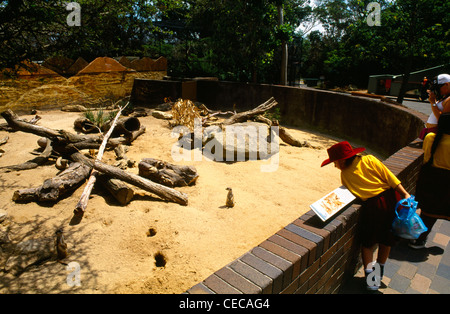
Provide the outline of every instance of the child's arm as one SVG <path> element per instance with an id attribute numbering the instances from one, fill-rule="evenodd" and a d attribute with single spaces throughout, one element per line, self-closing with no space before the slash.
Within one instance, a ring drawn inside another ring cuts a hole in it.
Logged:
<path id="1" fill-rule="evenodd" d="M 405 199 L 409 198 L 410 196 L 410 195 L 404 188 L 401 183 L 399 184 L 395 187 L 395 190 Z"/>

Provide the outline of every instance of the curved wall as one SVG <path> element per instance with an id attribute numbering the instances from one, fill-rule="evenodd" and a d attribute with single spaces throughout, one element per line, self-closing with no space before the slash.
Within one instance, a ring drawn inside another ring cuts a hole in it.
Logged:
<path id="1" fill-rule="evenodd" d="M 410 193 L 414 193 L 417 176 L 422 164 L 423 156 L 421 141 L 416 139 L 423 127 L 426 116 L 403 107 L 367 98 L 313 89 L 309 89 L 212 81 L 197 81 L 195 85 L 195 94 L 198 101 L 205 103 L 210 109 L 232 109 L 235 104 L 238 111 L 254 108 L 273 96 L 277 101 L 281 110 L 282 124 L 318 130 L 336 137 L 345 138 L 352 142 L 358 142 L 386 157 L 384 163 L 402 182 L 404 186 Z M 237 259 L 212 274 L 204 280 L 185 292 L 189 294 L 256 293 L 278 294 L 307 293 L 337 293 L 346 277 L 353 275 L 359 266 L 359 248 L 356 233 L 359 211 L 362 205 L 354 203 L 333 218 L 324 223 L 313 212 L 309 211 Z M 135 80 L 132 96 L 138 106 L 143 95 L 138 91 L 172 91 L 171 97 L 175 99 L 187 93 L 180 82 L 169 81 Z M 161 100 L 152 98 L 157 103 Z M 193 88 L 193 84 L 189 84 L 189 88 Z M 149 93 L 144 98 L 151 97 Z"/>
<path id="2" fill-rule="evenodd" d="M 383 156 L 387 157 L 417 138 L 424 124 L 425 116 L 414 113 L 403 106 L 385 103 L 375 99 L 355 96 L 347 94 L 308 88 L 301 88 L 267 85 L 263 85 L 210 81 L 197 81 L 197 100 L 203 102 L 213 109 L 231 109 L 234 103 L 239 110 L 247 110 L 255 107 L 273 96 L 278 102 L 282 117 L 282 124 L 316 130 L 341 138 L 366 145 Z"/>

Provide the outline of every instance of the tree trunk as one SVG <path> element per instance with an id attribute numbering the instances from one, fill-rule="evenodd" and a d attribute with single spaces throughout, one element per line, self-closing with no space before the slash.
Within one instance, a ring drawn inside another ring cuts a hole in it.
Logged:
<path id="1" fill-rule="evenodd" d="M 151 158 L 142 159 L 138 166 L 139 168 L 139 175 L 166 186 L 171 187 L 177 187 L 186 186 L 194 184 L 198 177 L 198 174 L 195 168 L 191 166 L 180 166 L 172 164 L 159 160 Z"/>
<path id="2" fill-rule="evenodd" d="M 53 150 L 61 154 L 69 155 L 83 149 L 98 149 L 103 141 L 103 137 L 101 134 L 97 135 L 80 135 L 71 133 L 64 130 L 55 130 L 41 126 L 34 125 L 24 121 L 20 120 L 16 114 L 11 110 L 9 109 L 1 113 L 1 114 L 8 124 L 10 126 L 14 129 L 48 138 L 52 141 Z M 145 127 L 141 125 L 138 130 L 133 131 L 126 137 L 121 137 L 111 138 L 108 140 L 107 147 L 115 147 L 121 144 L 129 144 L 135 140 L 139 136 L 145 132 Z"/>
<path id="3" fill-rule="evenodd" d="M 91 173 L 90 177 L 86 186 L 81 196 L 79 201 L 76 206 L 75 213 L 80 214 L 86 210 L 90 194 L 94 185 L 96 181 L 96 176 L 98 172 L 94 169 Z M 122 107 L 120 109 L 112 122 L 110 127 L 108 131 L 105 135 L 102 142 L 97 155 L 96 161 L 100 161 L 102 159 L 104 151 L 106 147 L 108 140 L 113 132 L 116 124 L 122 112 Z"/>
<path id="4" fill-rule="evenodd" d="M 281 71 L 280 76 L 281 74 L 280 83 L 282 85 L 287 85 L 287 75 L 288 55 L 288 48 L 286 40 L 282 40 L 281 49 Z M 278 13 L 278 19 L 279 17 L 278 23 L 280 27 L 284 24 L 284 12 L 282 3 L 277 5 Z"/>
<path id="5" fill-rule="evenodd" d="M 222 125 L 228 125 L 236 123 L 245 122 L 255 116 L 262 114 L 276 106 L 278 104 L 275 99 L 272 97 L 264 103 L 253 109 L 244 112 L 238 113 L 225 120 Z"/>
<path id="6" fill-rule="evenodd" d="M 98 171 L 102 173 L 106 174 L 113 178 L 115 178 L 128 183 L 135 186 L 147 191 L 155 194 L 165 200 L 177 203 L 183 205 L 188 205 L 188 198 L 186 194 L 173 189 L 151 181 L 147 179 L 131 173 L 122 170 L 116 167 L 110 166 L 98 161 L 94 163 L 79 152 L 72 154 L 72 159 L 83 163 L 92 167 Z"/>
<path id="7" fill-rule="evenodd" d="M 126 137 L 131 137 L 133 133 L 134 132 L 139 130 L 141 126 L 139 119 L 135 117 L 121 117 L 117 122 L 115 126 L 114 130 L 112 134 L 113 137 L 117 137 L 123 134 Z M 108 122 L 108 123 L 104 125 L 101 129 L 102 129 L 102 132 L 107 132 L 112 126 L 112 122 Z"/>
<path id="8" fill-rule="evenodd" d="M 40 187 L 15 191 L 12 199 L 16 202 L 29 202 L 33 201 L 46 202 L 55 202 L 65 195 L 82 185 L 89 175 L 90 171 L 90 167 L 82 163 L 76 162 L 71 164 L 69 168 L 65 170 L 53 178 L 45 180 Z"/>
<path id="9" fill-rule="evenodd" d="M 97 180 L 105 189 L 109 191 L 114 198 L 123 206 L 127 205 L 132 199 L 134 195 L 134 190 L 125 183 L 123 181 L 109 177 L 108 175 L 101 174 L 97 176 Z"/>

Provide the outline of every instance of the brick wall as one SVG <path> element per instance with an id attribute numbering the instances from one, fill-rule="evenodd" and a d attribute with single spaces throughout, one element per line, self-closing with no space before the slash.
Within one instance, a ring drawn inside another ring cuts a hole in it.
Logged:
<path id="1" fill-rule="evenodd" d="M 306 213 L 234 261 L 214 273 L 204 280 L 188 290 L 187 294 L 311 294 L 324 294 L 337 293 L 344 281 L 354 274 L 360 265 L 358 238 L 356 234 L 359 211 L 362 205 L 355 203 L 324 224 L 312 210 Z M 418 139 L 383 161 L 398 177 L 410 193 L 414 192 L 416 179 L 423 160 L 423 153 Z"/>

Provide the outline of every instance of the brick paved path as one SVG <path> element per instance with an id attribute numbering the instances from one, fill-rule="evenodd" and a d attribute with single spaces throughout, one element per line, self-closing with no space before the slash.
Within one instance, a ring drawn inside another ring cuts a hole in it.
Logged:
<path id="1" fill-rule="evenodd" d="M 345 286 L 341 289 L 341 294 L 356 293 L 408 294 L 450 294 L 450 221 L 442 220 L 438 220 L 432 230 L 427 241 L 426 248 L 415 250 L 408 247 L 408 240 L 401 240 L 396 246 L 392 248 L 390 256 L 386 264 L 384 277 L 382 283 L 382 287 L 376 292 L 367 292 L 365 289 L 365 279 L 362 267 L 353 278 L 349 280 Z"/>

